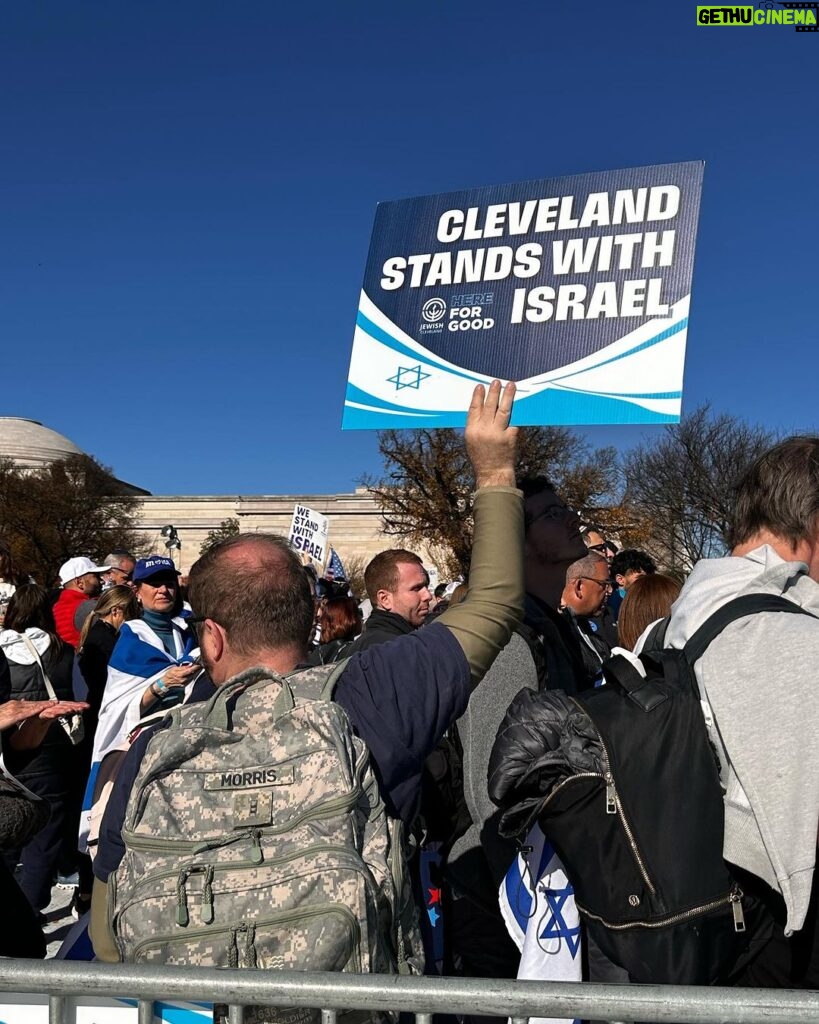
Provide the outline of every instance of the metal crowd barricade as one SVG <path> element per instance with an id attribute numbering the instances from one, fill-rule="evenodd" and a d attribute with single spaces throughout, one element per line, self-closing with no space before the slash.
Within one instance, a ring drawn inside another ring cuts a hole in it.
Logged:
<path id="1" fill-rule="evenodd" d="M 73 1024 L 71 996 L 138 999 L 139 1024 L 152 1024 L 154 1001 L 173 999 L 228 1004 L 230 1024 L 242 1024 L 242 1006 L 260 1004 L 286 1009 L 309 1008 L 322 1010 L 322 1024 L 335 1024 L 338 1010 L 405 1011 L 415 1014 L 418 1024 L 430 1024 L 432 1013 L 508 1016 L 517 1024 L 532 1016 L 693 1024 L 819 1024 L 819 993 L 787 990 L 555 983 L 471 979 L 185 968 L 58 961 L 0 960 L 0 992 L 49 995 L 49 1024 Z"/>

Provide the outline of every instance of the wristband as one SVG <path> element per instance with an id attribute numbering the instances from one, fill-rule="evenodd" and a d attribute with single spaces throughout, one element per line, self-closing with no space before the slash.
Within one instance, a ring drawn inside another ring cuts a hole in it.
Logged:
<path id="1" fill-rule="evenodd" d="M 160 698 L 166 694 L 169 688 L 162 678 L 161 678 L 151 685 L 151 691 L 155 697 Z"/>

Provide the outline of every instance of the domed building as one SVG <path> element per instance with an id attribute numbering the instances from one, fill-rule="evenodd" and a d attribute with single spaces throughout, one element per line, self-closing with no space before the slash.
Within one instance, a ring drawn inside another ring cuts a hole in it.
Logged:
<path id="1" fill-rule="evenodd" d="M 0 459 L 9 459 L 20 467 L 30 469 L 39 469 L 53 462 L 74 455 L 86 454 L 77 445 L 67 438 L 36 420 L 17 417 L 0 416 Z M 138 496 L 147 496 L 151 492 L 132 484 L 117 479 L 127 494 Z"/>
<path id="2" fill-rule="evenodd" d="M 0 417 L 0 459 L 7 458 L 22 467 L 39 468 L 57 460 L 73 455 L 83 454 L 80 448 L 67 438 L 35 420 L 15 417 Z"/>
<path id="3" fill-rule="evenodd" d="M 179 495 L 159 496 L 135 485 L 118 481 L 139 505 L 136 527 L 144 539 L 137 554 L 167 550 L 181 572 L 186 573 L 199 555 L 201 546 L 210 532 L 228 520 L 236 520 L 243 532 L 268 531 L 287 535 L 296 503 L 330 517 L 329 542 L 341 558 L 368 561 L 383 548 L 402 546 L 402 538 L 384 536 L 381 532 L 381 509 L 366 488 L 358 487 L 353 493 L 325 495 Z M 76 444 L 38 421 L 0 415 L 0 459 L 7 458 L 19 466 L 34 470 L 71 455 L 84 454 Z M 93 552 L 101 558 L 104 552 Z"/>

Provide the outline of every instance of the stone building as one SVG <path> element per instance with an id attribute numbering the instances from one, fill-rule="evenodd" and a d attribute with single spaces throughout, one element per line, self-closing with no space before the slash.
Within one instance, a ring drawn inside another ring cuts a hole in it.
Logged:
<path id="1" fill-rule="evenodd" d="M 137 526 L 143 541 L 141 554 L 166 550 L 168 539 L 162 528 L 173 527 L 179 546 L 169 550 L 179 569 L 185 574 L 199 555 L 200 548 L 208 533 L 228 519 L 237 519 L 241 532 L 288 532 L 296 502 L 330 517 L 329 543 L 343 560 L 358 558 L 367 561 L 382 548 L 401 546 L 401 538 L 383 536 L 381 532 L 380 508 L 364 487 L 350 493 L 323 495 L 258 495 L 191 496 L 181 495 L 156 496 L 136 485 L 120 481 L 139 503 Z M 0 459 L 9 458 L 19 465 L 34 469 L 70 455 L 82 454 L 81 449 L 68 439 L 37 421 L 14 417 L 0 417 Z M 77 552 L 102 557 L 105 552 Z"/>
<path id="2" fill-rule="evenodd" d="M 199 555 L 200 548 L 208 533 L 227 519 L 237 519 L 241 532 L 271 532 L 288 534 L 294 508 L 297 502 L 330 518 L 329 543 L 343 560 L 359 557 L 366 561 L 384 547 L 398 546 L 398 539 L 381 535 L 380 509 L 365 488 L 357 488 L 354 493 L 325 495 L 193 496 L 150 496 L 142 498 L 138 526 L 151 550 L 162 550 L 166 541 L 161 532 L 163 527 L 173 526 L 181 547 L 170 552 L 182 572 L 186 572 Z"/>

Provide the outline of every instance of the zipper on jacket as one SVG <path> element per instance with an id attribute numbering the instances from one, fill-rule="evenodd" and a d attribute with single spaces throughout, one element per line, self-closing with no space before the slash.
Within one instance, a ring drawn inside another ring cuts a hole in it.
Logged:
<path id="1" fill-rule="evenodd" d="M 619 923 L 610 922 L 601 916 L 593 913 L 576 901 L 577 908 L 585 916 L 599 922 L 610 930 L 628 930 L 640 928 L 657 929 L 676 924 L 731 904 L 734 918 L 734 931 L 739 932 L 745 931 L 744 915 L 742 909 L 742 892 L 738 887 L 734 887 L 729 894 L 688 910 L 653 921 L 638 921 Z"/>
<path id="2" fill-rule="evenodd" d="M 625 813 L 617 791 L 613 774 L 611 770 L 609 753 L 604 740 L 597 729 L 603 754 L 604 770 L 606 809 L 607 814 L 619 814 L 621 822 L 634 858 L 644 882 L 651 895 L 656 895 L 656 888 L 653 883 L 642 858 L 629 821 Z M 574 698 L 568 698 L 585 714 L 593 721 L 586 711 Z"/>
<path id="3" fill-rule="evenodd" d="M 643 860 L 628 819 L 625 813 L 620 799 L 617 793 L 612 773 L 609 766 L 607 749 L 603 747 L 606 770 L 607 786 L 607 814 L 614 813 L 619 814 L 621 823 L 640 873 L 647 888 L 652 895 L 656 895 L 656 890 Z M 609 810 L 609 797 L 608 788 L 609 784 L 614 804 L 614 811 Z"/>
<path id="4" fill-rule="evenodd" d="M 738 887 L 734 887 L 730 895 L 732 907 L 734 927 L 735 932 L 740 933 L 745 932 L 746 928 L 742 903 L 743 892 Z"/>
<path id="5" fill-rule="evenodd" d="M 606 813 L 610 815 L 617 815 L 617 799 L 613 776 L 610 770 L 605 772 L 604 777 L 606 784 Z"/>
<path id="6" fill-rule="evenodd" d="M 541 803 L 537 812 L 538 815 L 560 791 L 566 786 L 580 779 L 591 778 L 605 780 L 605 775 L 595 772 L 581 772 L 568 777 L 553 787 L 550 793 Z"/>

